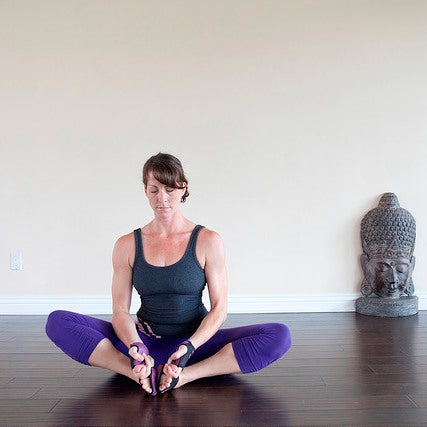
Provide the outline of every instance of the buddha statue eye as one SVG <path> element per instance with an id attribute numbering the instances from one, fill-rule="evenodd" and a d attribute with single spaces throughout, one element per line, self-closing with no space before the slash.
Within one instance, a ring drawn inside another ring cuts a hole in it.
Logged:
<path id="1" fill-rule="evenodd" d="M 405 264 L 397 264 L 396 267 L 397 272 L 404 273 L 406 273 L 408 270 L 408 266 Z"/>
<path id="2" fill-rule="evenodd" d="M 378 263 L 377 266 L 377 270 L 381 272 L 385 272 L 389 270 L 389 266 L 387 264 L 383 263 Z"/>

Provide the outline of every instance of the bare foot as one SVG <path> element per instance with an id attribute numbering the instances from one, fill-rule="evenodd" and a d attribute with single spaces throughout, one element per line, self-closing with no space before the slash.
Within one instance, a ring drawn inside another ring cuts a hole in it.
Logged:
<path id="1" fill-rule="evenodd" d="M 149 365 L 142 364 L 140 365 L 136 365 L 133 369 L 133 373 L 138 377 L 133 379 L 140 384 L 144 391 L 148 392 L 146 393 L 151 393 L 152 391 L 150 378 L 148 378 L 151 372 L 151 366 Z"/>
<path id="2" fill-rule="evenodd" d="M 132 368 L 132 379 L 139 383 L 142 387 L 144 391 L 148 393 L 152 393 L 151 381 L 149 377 L 151 373 L 151 369 L 154 365 L 154 359 L 150 355 L 143 353 L 138 353 L 137 346 L 132 345 L 129 350 L 129 354 L 138 364 Z"/>
<path id="3" fill-rule="evenodd" d="M 178 388 L 185 384 L 188 381 L 182 368 L 178 367 L 173 364 L 165 364 L 163 370 L 162 374 L 159 381 L 159 390 L 160 392 L 169 387 L 172 382 L 175 378 L 178 378 L 178 382 L 174 387 L 174 389 Z"/>

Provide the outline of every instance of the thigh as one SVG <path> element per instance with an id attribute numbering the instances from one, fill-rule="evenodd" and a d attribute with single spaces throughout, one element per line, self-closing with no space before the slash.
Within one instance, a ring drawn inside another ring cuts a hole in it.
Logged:
<path id="1" fill-rule="evenodd" d="M 189 360 L 187 365 L 191 365 L 207 358 L 213 355 L 223 348 L 227 344 L 247 336 L 259 335 L 265 332 L 262 324 L 253 324 L 255 325 L 250 325 L 231 328 L 220 329 L 204 344 L 197 349 Z"/>
<path id="2" fill-rule="evenodd" d="M 87 353 L 87 359 L 95 347 L 102 339 L 106 338 L 112 343 L 114 347 L 124 355 L 128 356 L 128 347 L 120 339 L 115 332 L 111 322 L 91 316 L 64 310 L 56 310 L 49 315 L 46 326 L 46 332 L 53 342 L 63 350 L 67 354 L 83 363 L 87 363 L 87 360 L 82 362 L 79 357 L 82 352 Z M 135 327 L 140 339 L 147 347 L 151 356 L 155 359 L 156 365 L 160 363 L 165 363 L 170 355 L 175 351 L 178 344 L 188 338 L 163 338 L 159 339 L 145 335 Z"/>
<path id="3" fill-rule="evenodd" d="M 115 348 L 124 354 L 129 354 L 126 346 L 118 337 L 115 332 L 111 322 L 101 319 L 79 313 L 63 311 L 59 311 L 56 313 L 61 313 L 60 319 L 67 324 L 70 329 L 78 330 L 81 336 L 88 338 L 91 337 L 95 338 L 99 340 L 106 338 L 112 343 Z M 80 331 L 84 332 L 83 336 Z"/>

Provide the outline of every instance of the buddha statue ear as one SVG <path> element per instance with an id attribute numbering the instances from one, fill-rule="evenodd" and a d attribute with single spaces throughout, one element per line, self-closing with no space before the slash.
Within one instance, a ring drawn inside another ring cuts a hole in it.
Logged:
<path id="1" fill-rule="evenodd" d="M 360 256 L 360 260 L 363 273 L 364 276 L 363 281 L 361 286 L 361 290 L 362 294 L 366 297 L 373 293 L 373 291 L 369 282 L 368 277 L 368 269 L 367 265 L 369 260 L 367 255 L 364 253 Z"/>
<path id="2" fill-rule="evenodd" d="M 404 294 L 411 296 L 414 294 L 414 286 L 412 278 L 412 272 L 415 266 L 415 256 L 411 256 L 410 262 L 411 268 L 409 275 L 409 283 L 405 290 L 404 289 Z"/>
<path id="3" fill-rule="evenodd" d="M 410 262 L 411 266 L 411 274 L 415 266 L 415 256 L 411 256 Z"/>

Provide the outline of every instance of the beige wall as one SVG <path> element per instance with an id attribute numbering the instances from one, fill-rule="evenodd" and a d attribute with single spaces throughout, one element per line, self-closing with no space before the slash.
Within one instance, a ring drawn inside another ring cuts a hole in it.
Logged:
<path id="1" fill-rule="evenodd" d="M 108 295 L 111 283 L 111 251 L 116 238 L 148 222 L 152 215 L 143 195 L 140 173 L 144 160 L 162 150 L 181 157 L 189 178 L 191 195 L 183 210 L 188 218 L 220 232 L 226 244 L 231 295 L 336 294 L 358 292 L 361 275 L 358 259 L 361 251 L 358 233 L 361 217 L 377 204 L 380 193 L 393 190 L 417 221 L 417 263 L 414 275 L 416 291 L 427 292 L 427 191 L 425 187 L 427 150 L 427 62 L 426 1 L 321 0 L 305 1 L 20 1 L 0 1 L 0 172 L 1 184 L 0 295 Z M 9 271 L 9 254 L 13 250 L 23 251 L 24 271 Z"/>

